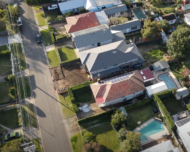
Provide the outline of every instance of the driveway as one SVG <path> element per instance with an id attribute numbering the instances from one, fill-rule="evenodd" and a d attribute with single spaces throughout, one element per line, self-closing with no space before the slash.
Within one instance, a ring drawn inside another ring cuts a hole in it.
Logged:
<path id="1" fill-rule="evenodd" d="M 0 36 L 0 46 L 7 45 L 8 43 L 8 36 Z"/>

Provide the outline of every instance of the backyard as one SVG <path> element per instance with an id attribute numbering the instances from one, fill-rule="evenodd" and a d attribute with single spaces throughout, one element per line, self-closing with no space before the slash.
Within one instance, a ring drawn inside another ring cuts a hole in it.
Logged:
<path id="1" fill-rule="evenodd" d="M 74 49 L 67 47 L 61 47 L 63 48 L 59 48 L 58 51 L 60 56 L 61 62 L 65 62 L 70 61 L 76 59 L 77 59 L 77 57 L 75 53 Z"/>
<path id="2" fill-rule="evenodd" d="M 59 60 L 57 54 L 56 55 L 56 50 L 51 50 L 53 51 L 48 51 L 47 54 L 50 66 L 53 67 L 61 65 L 59 64 Z"/>
<path id="3" fill-rule="evenodd" d="M 176 99 L 174 96 L 163 100 L 163 102 L 167 109 L 171 115 L 178 114 L 176 113 L 181 112 L 187 110 L 187 109 L 181 106 L 181 100 L 176 100 Z"/>
<path id="4" fill-rule="evenodd" d="M 47 16 L 47 21 L 50 22 L 58 20 L 58 13 L 60 12 L 56 11 L 46 11 L 45 14 L 46 18 Z M 63 16 L 61 15 L 60 15 L 61 17 Z"/>
<path id="5" fill-rule="evenodd" d="M 43 26 L 47 25 L 44 13 L 38 13 L 34 16 L 36 16 L 38 26 Z"/>
<path id="6" fill-rule="evenodd" d="M 6 103 L 7 102 L 11 100 L 10 96 L 8 95 L 9 93 L 9 88 L 12 87 L 12 83 L 11 83 L 7 81 L 3 82 L 0 82 L 0 91 L 1 89 L 0 94 L 0 104 Z"/>
<path id="7" fill-rule="evenodd" d="M 43 42 L 45 46 L 53 44 L 53 42 L 52 38 L 50 34 L 50 31 L 47 29 L 40 31 L 43 41 Z"/>
<path id="8" fill-rule="evenodd" d="M 17 108 L 14 108 L 14 109 L 2 111 L 0 113 L 0 124 L 1 124 L 9 128 L 14 129 L 19 127 L 18 119 Z"/>
<path id="9" fill-rule="evenodd" d="M 132 131 L 133 130 L 138 126 L 137 122 L 140 121 L 141 121 L 141 125 L 142 124 L 153 117 L 156 116 L 152 111 L 152 105 L 150 104 L 146 104 L 148 105 L 144 105 L 140 107 L 129 110 L 127 110 L 127 112 L 129 116 L 127 127 L 128 129 Z"/>

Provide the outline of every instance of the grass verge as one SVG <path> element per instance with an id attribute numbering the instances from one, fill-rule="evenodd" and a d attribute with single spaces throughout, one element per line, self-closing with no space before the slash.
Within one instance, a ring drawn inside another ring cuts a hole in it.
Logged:
<path id="1" fill-rule="evenodd" d="M 51 50 L 53 51 L 48 51 L 47 54 L 50 66 L 52 67 L 59 66 L 60 65 L 58 57 L 56 53 L 56 50 Z"/>
<path id="2" fill-rule="evenodd" d="M 82 137 L 80 133 L 75 134 L 74 136 L 72 136 L 70 140 L 71 140 L 71 145 L 73 149 L 74 152 L 82 152 Z"/>
<path id="3" fill-rule="evenodd" d="M 59 48 L 58 51 L 62 62 L 66 62 L 72 60 L 77 59 L 77 57 L 75 53 L 74 49 L 67 47 L 62 47 L 64 48 Z"/>
<path id="4" fill-rule="evenodd" d="M 38 26 L 43 26 L 47 25 L 46 21 L 45 16 L 43 13 L 38 13 L 34 16 L 36 16 Z"/>
<path id="5" fill-rule="evenodd" d="M 43 41 L 43 42 L 45 46 L 53 44 L 52 39 L 50 33 L 51 32 L 47 29 L 45 30 L 40 31 Z"/>

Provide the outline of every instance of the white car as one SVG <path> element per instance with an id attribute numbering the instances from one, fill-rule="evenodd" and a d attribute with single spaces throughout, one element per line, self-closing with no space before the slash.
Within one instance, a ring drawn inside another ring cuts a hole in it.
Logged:
<path id="1" fill-rule="evenodd" d="M 57 4 L 55 4 L 48 6 L 47 10 L 48 9 L 49 10 L 53 10 L 58 8 Z"/>

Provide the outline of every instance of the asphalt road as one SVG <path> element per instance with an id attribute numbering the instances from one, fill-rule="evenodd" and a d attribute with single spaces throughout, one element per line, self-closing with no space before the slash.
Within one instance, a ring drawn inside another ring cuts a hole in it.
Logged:
<path id="1" fill-rule="evenodd" d="M 26 56 L 26 61 L 29 68 L 30 79 L 33 92 L 39 125 L 40 131 L 41 132 L 43 149 L 46 152 L 72 152 L 70 145 L 69 139 L 67 137 L 65 126 L 64 127 L 62 112 L 60 108 L 59 101 L 57 101 L 56 94 L 54 93 L 53 84 L 50 78 L 50 73 L 48 68 L 48 64 L 46 58 L 42 45 L 38 45 L 36 42 L 36 35 L 38 32 L 38 28 L 36 24 L 32 8 L 27 5 L 23 2 L 17 2 L 21 8 L 23 24 L 22 33 L 23 43 Z"/>

